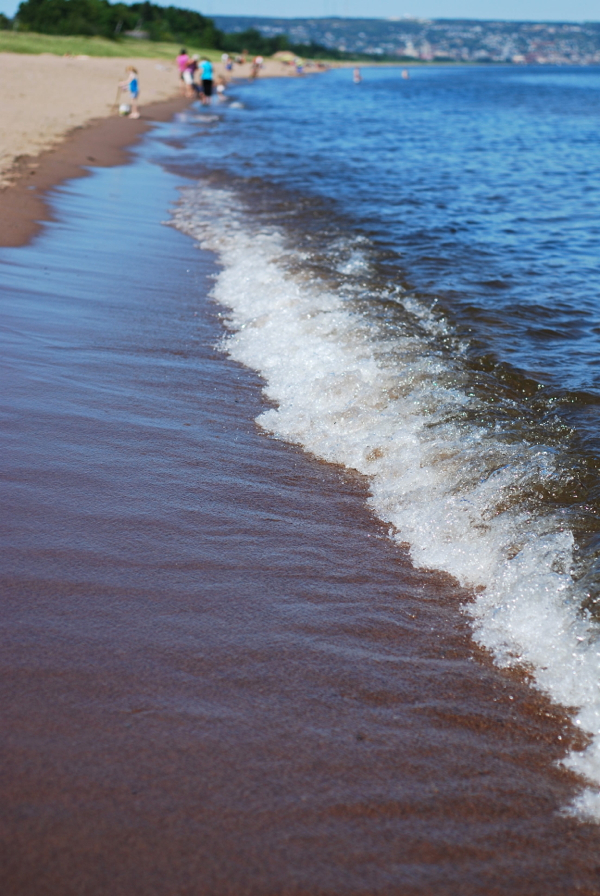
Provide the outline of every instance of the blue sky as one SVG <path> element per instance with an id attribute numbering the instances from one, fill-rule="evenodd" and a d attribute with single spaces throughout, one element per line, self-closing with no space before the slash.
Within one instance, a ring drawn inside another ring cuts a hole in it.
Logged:
<path id="1" fill-rule="evenodd" d="M 163 6 L 171 3 L 186 8 L 194 9 L 209 15 L 246 15 L 304 17 L 336 15 L 340 16 L 385 18 L 407 15 L 435 18 L 473 18 L 492 19 L 553 21 L 600 21 L 600 0 L 372 0 L 365 6 L 364 0 L 281 0 L 158 0 Z M 18 0 L 0 0 L 0 11 L 12 17 L 18 5 Z"/>

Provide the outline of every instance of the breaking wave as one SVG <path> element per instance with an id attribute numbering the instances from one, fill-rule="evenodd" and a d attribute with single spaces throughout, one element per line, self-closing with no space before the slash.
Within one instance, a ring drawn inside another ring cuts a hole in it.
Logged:
<path id="1" fill-rule="evenodd" d="M 572 446 L 572 433 L 553 409 L 552 399 L 532 382 L 487 363 L 483 355 L 474 360 L 472 349 L 440 307 L 398 284 L 401 278 L 384 278 L 377 266 L 377 248 L 366 237 L 331 227 L 300 237 L 293 227 L 293 210 L 278 218 L 251 214 L 240 191 L 207 182 L 185 190 L 171 223 L 217 254 L 222 268 L 214 287 L 214 299 L 227 309 L 224 348 L 232 358 L 261 373 L 271 406 L 258 417 L 259 426 L 275 436 L 300 445 L 322 459 L 357 470 L 370 480 L 372 510 L 390 526 L 390 537 L 409 545 L 414 565 L 447 571 L 472 592 L 473 600 L 464 608 L 472 620 L 474 635 L 501 666 L 526 666 L 536 685 L 558 703 L 573 709 L 575 724 L 591 736 L 586 750 L 569 752 L 563 762 L 590 782 L 570 810 L 600 820 L 600 647 L 592 597 L 597 558 L 588 544 L 597 528 L 597 508 L 588 501 L 593 472 Z"/>

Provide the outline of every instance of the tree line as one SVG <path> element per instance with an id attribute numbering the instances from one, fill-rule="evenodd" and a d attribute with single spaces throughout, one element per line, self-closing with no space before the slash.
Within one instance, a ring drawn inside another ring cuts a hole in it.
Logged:
<path id="1" fill-rule="evenodd" d="M 13 21 L 0 13 L 0 28 L 54 35 L 99 36 L 117 41 L 128 32 L 143 32 L 150 40 L 173 42 L 237 53 L 244 50 L 252 54 L 271 55 L 281 49 L 316 58 L 341 58 L 344 54 L 323 47 L 317 44 L 304 45 L 292 44 L 286 34 L 267 37 L 255 29 L 234 33 L 226 33 L 217 28 L 213 20 L 197 12 L 172 6 L 164 7 L 158 6 L 148 1 L 129 5 L 120 2 L 112 3 L 107 0 L 22 0 Z"/>

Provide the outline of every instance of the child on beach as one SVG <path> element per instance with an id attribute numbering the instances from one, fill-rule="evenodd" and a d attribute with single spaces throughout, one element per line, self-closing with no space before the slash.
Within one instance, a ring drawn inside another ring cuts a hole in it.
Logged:
<path id="1" fill-rule="evenodd" d="M 216 89 L 218 101 L 222 103 L 227 101 L 226 92 L 226 82 L 224 76 L 218 76 L 216 84 Z"/>
<path id="2" fill-rule="evenodd" d="M 136 119 L 140 117 L 137 101 L 139 96 L 139 83 L 137 70 L 132 66 L 128 66 L 126 70 L 127 80 L 122 81 L 119 85 L 122 90 L 128 90 L 131 98 L 131 111 L 129 117 Z"/>
<path id="3" fill-rule="evenodd" d="M 140 92 L 140 88 L 137 71 L 132 65 L 128 65 L 125 71 L 128 80 L 119 82 L 119 87 L 123 90 L 129 90 L 129 95 L 131 98 L 131 111 L 129 115 L 130 118 L 140 118 L 140 111 L 137 103 Z"/>
<path id="4" fill-rule="evenodd" d="M 263 56 L 257 55 L 253 60 L 251 70 L 250 79 L 252 80 L 257 78 L 263 65 L 264 61 Z"/>

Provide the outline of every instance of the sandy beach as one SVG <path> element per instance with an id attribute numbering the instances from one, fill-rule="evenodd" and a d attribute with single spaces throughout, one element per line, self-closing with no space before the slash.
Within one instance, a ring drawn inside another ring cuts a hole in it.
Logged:
<path id="1" fill-rule="evenodd" d="M 172 98 L 180 90 L 176 67 L 157 60 L 138 59 L 82 58 L 66 58 L 45 54 L 37 56 L 3 53 L 0 57 L 0 75 L 4 87 L 0 101 L 0 114 L 3 124 L 0 140 L 0 183 L 8 184 L 19 169 L 14 168 L 15 160 L 24 155 L 32 156 L 53 146 L 74 128 L 83 126 L 93 119 L 105 117 L 115 112 L 114 106 L 119 80 L 123 79 L 126 66 L 131 63 L 139 70 L 142 93 L 141 100 L 146 105 Z"/>

